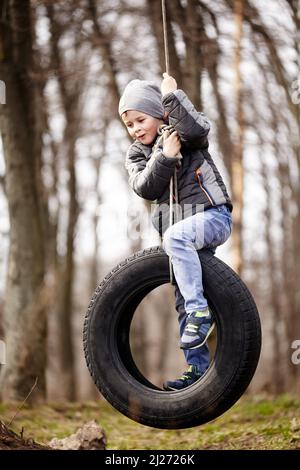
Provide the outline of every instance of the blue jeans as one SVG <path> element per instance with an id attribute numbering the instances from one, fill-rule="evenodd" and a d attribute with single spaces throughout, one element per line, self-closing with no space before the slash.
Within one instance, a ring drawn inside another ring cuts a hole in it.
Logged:
<path id="1" fill-rule="evenodd" d="M 214 249 L 225 242 L 230 236 L 232 225 L 232 219 L 231 214 L 226 205 L 221 205 L 196 214 L 180 221 L 168 228 L 164 235 L 163 242 L 163 248 L 171 259 L 177 285 L 175 288 L 176 308 L 179 315 L 180 333 L 182 336 L 186 320 L 187 314 L 191 313 L 197 310 L 202 310 L 206 308 L 208 304 L 203 292 L 202 273 L 201 263 L 198 256 L 197 251 L 203 248 L 207 248 Z M 204 373 L 209 364 L 209 352 L 206 344 L 200 348 L 184 351 L 186 359 L 188 364 L 197 365 L 200 367 L 200 372 Z"/>

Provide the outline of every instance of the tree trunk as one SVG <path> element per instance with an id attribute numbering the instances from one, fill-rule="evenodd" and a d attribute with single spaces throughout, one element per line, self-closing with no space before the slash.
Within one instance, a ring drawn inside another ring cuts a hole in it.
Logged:
<path id="1" fill-rule="evenodd" d="M 197 15 L 197 10 L 198 4 L 197 0 L 188 0 L 186 8 L 186 18 L 185 33 L 186 53 L 183 75 L 183 85 L 184 89 L 197 110 L 202 109 L 201 90 L 201 73 L 203 65 L 201 61 L 201 42 L 203 39 L 203 25 L 202 18 L 199 12 Z"/>
<path id="2" fill-rule="evenodd" d="M 273 348 L 271 374 L 271 390 L 278 395 L 284 391 L 284 378 L 282 363 L 283 342 L 281 336 L 280 331 L 282 324 L 282 320 L 281 309 L 282 305 L 281 298 L 281 274 L 279 270 L 280 266 L 278 259 L 278 253 L 274 246 L 274 241 L 272 238 L 273 225 L 272 221 L 271 208 L 272 205 L 271 190 L 268 180 L 268 170 L 266 162 L 262 161 L 262 175 L 266 192 L 265 228 L 266 234 L 267 256 L 266 255 L 268 274 L 270 285 L 270 302 L 273 311 L 271 332 Z M 261 146 L 263 149 L 263 142 L 261 142 Z"/>
<path id="3" fill-rule="evenodd" d="M 151 341 L 151 337 L 149 335 L 149 331 L 147 327 L 147 314 L 146 299 L 140 304 L 139 304 L 135 313 L 133 323 L 131 330 L 130 340 L 134 358 L 135 358 L 138 365 L 145 377 L 149 378 L 150 364 L 150 359 L 147 350 L 148 341 Z M 130 250 L 133 254 L 141 250 L 142 250 L 142 238 L 139 236 L 136 240 L 132 240 Z M 137 233 L 140 229 L 140 226 L 137 227 Z"/>
<path id="4" fill-rule="evenodd" d="M 70 401 L 74 401 L 76 397 L 75 376 L 75 365 L 73 345 L 72 319 L 73 311 L 73 294 L 74 272 L 74 239 L 78 213 L 78 207 L 76 193 L 75 158 L 75 135 L 70 139 L 65 139 L 68 140 L 69 151 L 67 152 L 69 180 L 68 185 L 69 202 L 68 213 L 68 221 L 66 237 L 66 253 L 61 262 L 62 265 L 57 274 L 57 289 L 59 292 L 56 312 L 59 331 L 58 343 L 59 349 L 60 369 L 62 374 L 63 382 L 62 386 L 65 399 Z"/>
<path id="5" fill-rule="evenodd" d="M 97 12 L 97 2 L 94 0 L 88 0 L 88 8 L 91 20 L 92 20 L 94 31 L 99 44 L 99 47 L 104 65 L 105 73 L 108 79 L 107 85 L 112 101 L 112 107 L 117 115 L 119 99 L 120 101 L 120 94 L 116 78 L 117 74 L 117 66 L 114 58 L 112 49 L 111 44 L 111 38 L 107 37 L 102 30 L 98 17 Z"/>
<path id="6" fill-rule="evenodd" d="M 91 296 L 99 282 L 99 239 L 98 235 L 99 231 L 99 225 L 100 217 L 99 210 L 101 206 L 102 199 L 101 194 L 99 190 L 99 185 L 101 174 L 101 168 L 102 158 L 106 153 L 107 142 L 108 140 L 107 131 L 109 124 L 109 120 L 104 118 L 103 126 L 100 132 L 100 149 L 98 158 L 93 158 L 94 168 L 96 174 L 94 191 L 96 196 L 97 202 L 97 209 L 93 217 L 93 229 L 94 247 L 94 251 L 91 268 L 90 281 L 90 290 Z M 104 103 L 103 108 L 106 111 L 106 107 Z"/>
<path id="7" fill-rule="evenodd" d="M 217 142 L 223 157 L 223 161 L 227 171 L 230 185 L 232 181 L 232 156 L 234 152 L 234 144 L 231 135 L 230 128 L 228 122 L 228 118 L 226 110 L 226 105 L 219 88 L 219 82 L 218 69 L 219 55 L 216 51 L 215 57 L 211 57 L 208 63 L 208 72 L 216 102 L 216 106 L 218 111 L 218 116 L 216 124 L 217 136 Z"/>
<path id="8" fill-rule="evenodd" d="M 234 150 L 232 162 L 232 192 L 234 208 L 233 216 L 234 224 L 234 229 L 232 237 L 232 243 L 233 265 L 237 273 L 241 275 L 242 269 L 243 254 L 242 239 L 242 220 L 244 201 L 244 179 L 243 158 L 244 136 L 243 110 L 242 107 L 242 84 L 241 69 L 240 65 L 241 61 L 241 46 L 243 22 L 243 0 L 235 0 L 235 13 L 236 35 L 235 64 L 235 88 L 236 110 L 236 119 L 237 123 L 236 136 L 236 141 L 234 145 Z"/>
<path id="9" fill-rule="evenodd" d="M 58 330 L 59 369 L 62 376 L 62 382 L 61 387 L 64 398 L 70 401 L 76 400 L 75 374 L 75 361 L 74 357 L 72 324 L 73 304 L 74 264 L 74 239 L 78 216 L 77 185 L 75 166 L 76 155 L 75 147 L 80 128 L 81 114 L 80 100 L 84 82 L 77 72 L 85 67 L 85 57 L 82 57 L 80 46 L 76 51 L 77 62 L 73 69 L 73 76 L 69 79 L 63 75 L 66 68 L 63 54 L 59 46 L 59 40 L 63 31 L 56 18 L 55 5 L 48 4 L 46 9 L 50 21 L 51 41 L 51 52 L 52 64 L 56 71 L 62 106 L 66 120 L 66 125 L 60 154 L 66 166 L 68 176 L 67 191 L 69 197 L 67 213 L 67 221 L 65 233 L 66 237 L 65 253 L 58 262 L 58 269 L 56 273 L 57 293 L 56 311 Z"/>
<path id="10" fill-rule="evenodd" d="M 28 0 L 13 0 L 0 3 L 3 23 L 0 33 L 0 48 L 2 52 L 0 63 L 1 78 L 6 84 L 6 104 L 0 106 L 0 125 L 3 142 L 6 167 L 5 179 L 10 221 L 10 244 L 4 312 L 5 322 L 5 337 L 7 349 L 7 362 L 1 376 L 2 399 L 24 399 L 38 377 L 38 384 L 32 394 L 31 399 L 45 399 L 46 335 L 46 316 L 45 312 L 47 293 L 44 284 L 44 254 L 40 200 L 41 176 L 39 172 L 40 148 L 36 109 L 37 97 L 36 87 L 30 76 L 33 66 L 33 27 L 31 17 L 30 4 Z"/>
<path id="11" fill-rule="evenodd" d="M 293 231 L 294 243 L 295 278 L 294 280 L 296 288 L 293 293 L 293 314 L 290 320 L 294 329 L 292 341 L 300 338 L 300 321 L 299 317 L 300 303 L 299 285 L 300 281 L 300 239 L 299 235 L 300 231 L 300 193 L 299 182 L 294 191 L 297 213 L 294 217 Z M 296 52 L 296 64 L 297 68 L 296 73 L 296 80 L 298 80 L 297 97 L 294 103 L 296 107 L 296 112 L 295 112 L 297 127 L 297 135 L 296 144 L 294 148 L 294 152 L 297 163 L 298 175 L 300 170 L 300 103 L 299 99 L 300 93 L 299 83 L 300 73 L 300 45 L 299 41 L 300 37 L 300 3 L 294 0 L 293 5 L 294 16 L 293 17 L 296 31 L 294 44 Z M 300 381 L 297 366 L 293 363 L 292 373 L 293 383 L 296 391 L 299 391 L 300 385 Z"/>

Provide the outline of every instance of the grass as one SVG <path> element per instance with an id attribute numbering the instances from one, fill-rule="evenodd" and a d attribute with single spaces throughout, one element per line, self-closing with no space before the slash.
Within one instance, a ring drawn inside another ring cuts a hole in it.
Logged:
<path id="1" fill-rule="evenodd" d="M 55 437 L 60 438 L 68 436 L 73 433 L 87 422 L 94 419 L 103 429 L 107 438 L 107 450 L 128 450 L 145 449 L 156 450 L 247 449 L 300 449 L 300 399 L 285 395 L 276 398 L 257 396 L 252 398 L 245 396 L 225 414 L 212 422 L 194 428 L 183 430 L 160 430 L 144 426 L 134 422 L 117 412 L 105 401 L 81 403 L 54 403 L 32 408 L 25 406 L 15 418 L 10 427 L 18 434 L 24 427 L 24 438 L 32 438 L 37 442 L 45 444 Z M 0 404 L 0 419 L 8 424 L 17 409 L 17 404 Z"/>

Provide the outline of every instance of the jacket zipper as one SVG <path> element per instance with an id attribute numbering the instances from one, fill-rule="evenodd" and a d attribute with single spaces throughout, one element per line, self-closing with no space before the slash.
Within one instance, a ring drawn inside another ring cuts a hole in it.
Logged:
<path id="1" fill-rule="evenodd" d="M 195 171 L 195 175 L 198 182 L 199 186 L 201 189 L 205 194 L 211 205 L 214 206 L 216 205 L 215 202 L 210 194 L 203 184 L 203 177 L 200 168 L 197 168 Z"/>

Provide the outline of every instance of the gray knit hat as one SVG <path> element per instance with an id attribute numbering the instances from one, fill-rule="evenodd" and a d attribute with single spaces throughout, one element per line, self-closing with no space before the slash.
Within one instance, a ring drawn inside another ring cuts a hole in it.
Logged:
<path id="1" fill-rule="evenodd" d="M 119 102 L 119 114 L 120 116 L 125 112 L 129 110 L 134 110 L 142 112 L 156 118 L 163 118 L 164 113 L 164 109 L 161 102 L 162 98 L 161 92 L 158 86 L 154 82 L 135 79 L 128 83 Z"/>

